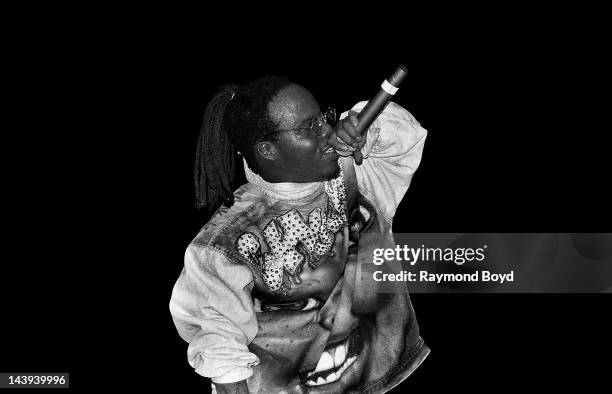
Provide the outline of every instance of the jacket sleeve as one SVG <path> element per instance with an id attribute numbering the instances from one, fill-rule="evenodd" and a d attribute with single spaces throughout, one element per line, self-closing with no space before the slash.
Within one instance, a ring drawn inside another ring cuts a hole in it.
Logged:
<path id="1" fill-rule="evenodd" d="M 367 140 L 362 150 L 364 159 L 361 165 L 354 165 L 360 192 L 375 201 L 387 221 L 391 222 L 398 206 L 410 185 L 413 175 L 420 163 L 427 132 L 408 111 L 394 102 L 390 102 L 383 112 L 373 123 L 368 130 Z M 351 110 L 358 112 L 362 110 L 367 101 L 363 101 L 355 105 Z M 341 117 L 345 117 L 349 112 L 345 112 Z"/>
<path id="2" fill-rule="evenodd" d="M 257 332 L 257 323 L 251 296 L 253 277 L 249 267 L 229 261 L 222 253 L 196 245 L 190 245 L 186 251 L 184 268 L 173 289 L 170 304 L 170 310 L 174 323 L 181 338 L 188 342 L 188 361 L 198 374 L 211 378 L 214 383 L 228 383 L 240 381 L 252 376 L 253 372 L 251 367 L 259 363 L 257 356 L 250 352 L 246 346 L 254 339 Z"/>

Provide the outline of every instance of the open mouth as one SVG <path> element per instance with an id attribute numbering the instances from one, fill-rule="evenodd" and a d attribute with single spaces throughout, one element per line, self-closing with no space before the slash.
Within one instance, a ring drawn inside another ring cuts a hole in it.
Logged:
<path id="1" fill-rule="evenodd" d="M 360 351 L 361 346 L 358 344 L 362 341 L 351 339 L 357 339 L 353 336 L 351 336 L 344 341 L 332 345 L 326 348 L 323 352 L 314 370 L 305 371 L 300 374 L 303 382 L 308 386 L 317 386 L 332 383 L 339 380 L 345 371 L 353 365 Z"/>

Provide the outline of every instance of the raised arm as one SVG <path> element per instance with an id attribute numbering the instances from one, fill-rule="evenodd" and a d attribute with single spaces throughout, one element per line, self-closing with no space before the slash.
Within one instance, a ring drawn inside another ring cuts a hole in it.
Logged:
<path id="1" fill-rule="evenodd" d="M 392 221 L 396 210 L 411 182 L 413 175 L 420 163 L 427 132 L 408 111 L 394 102 L 390 103 L 368 130 L 365 144 L 361 150 L 364 159 L 361 165 L 354 165 L 360 192 L 370 199 L 375 201 L 388 221 Z M 358 113 L 365 105 L 365 100 L 355 105 L 352 110 Z M 347 117 L 348 112 L 341 115 L 341 118 Z M 344 159 L 352 161 L 351 156 Z"/>

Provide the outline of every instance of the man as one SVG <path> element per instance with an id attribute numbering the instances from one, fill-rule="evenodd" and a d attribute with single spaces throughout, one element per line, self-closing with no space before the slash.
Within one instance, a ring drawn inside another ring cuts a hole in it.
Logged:
<path id="1" fill-rule="evenodd" d="M 371 257 L 371 248 L 393 244 L 391 229 L 392 219 L 420 161 L 426 132 L 407 111 L 392 102 L 363 137 L 356 132 L 357 112 L 352 111 L 334 127 L 334 112 L 322 113 L 316 100 L 306 89 L 282 77 L 265 77 L 240 87 L 233 86 L 222 89 L 208 104 L 199 140 L 195 175 L 197 200 L 201 206 L 223 204 L 187 248 L 184 268 L 174 288 L 169 308 L 180 336 L 188 342 L 188 360 L 199 374 L 211 378 L 217 392 L 306 393 L 385 392 L 404 380 L 430 352 L 419 335 L 418 327 L 406 288 L 384 289 L 359 267 Z M 233 176 L 233 149 L 243 155 L 248 183 L 232 193 L 229 186 Z M 353 108 L 358 112 L 365 103 L 360 103 Z"/>

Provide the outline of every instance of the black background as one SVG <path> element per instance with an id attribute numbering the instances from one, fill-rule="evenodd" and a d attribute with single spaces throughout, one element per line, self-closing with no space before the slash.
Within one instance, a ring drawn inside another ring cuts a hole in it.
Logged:
<path id="1" fill-rule="evenodd" d="M 35 59 L 26 70 L 41 94 L 28 94 L 24 140 L 28 158 L 41 157 L 41 161 L 21 165 L 24 174 L 15 176 L 28 208 L 15 210 L 22 217 L 11 229 L 20 238 L 3 280 L 4 312 L 0 371 L 10 372 L 70 372 L 72 388 L 116 387 L 208 390 L 208 382 L 194 373 L 186 359 L 186 345 L 176 334 L 168 309 L 171 289 L 180 272 L 185 248 L 209 216 L 193 207 L 192 165 L 203 109 L 219 84 L 245 82 L 265 74 L 283 74 L 306 87 L 323 103 L 334 103 L 342 110 L 373 95 L 384 77 L 400 63 L 412 71 L 395 98 L 429 131 L 422 162 L 394 220 L 395 232 L 596 232 L 609 230 L 609 166 L 601 125 L 592 124 L 599 106 L 585 102 L 593 96 L 583 88 L 592 85 L 589 55 L 596 35 L 578 36 L 562 22 L 555 26 L 542 23 L 543 15 L 503 23 L 498 14 L 491 20 L 475 18 L 441 28 L 437 25 L 415 26 L 409 17 L 395 30 L 374 34 L 371 28 L 334 33 L 316 25 L 300 26 L 299 21 L 248 25 L 229 17 L 212 26 L 214 14 L 193 23 L 187 30 L 181 20 L 136 14 L 121 23 L 134 29 L 109 38 L 116 25 L 102 22 L 94 37 L 77 41 L 80 29 L 66 29 L 57 40 L 36 35 Z M 412 296 L 421 331 L 432 352 L 419 369 L 396 390 L 452 389 L 559 388 L 573 382 L 589 387 L 603 381 L 610 354 L 609 294 L 416 294 Z M 54 44 L 68 38 L 72 45 L 64 53 Z M 60 118 L 52 126 L 41 119 L 47 116 Z M 70 96 L 71 108 L 64 106 L 64 96 Z"/>

